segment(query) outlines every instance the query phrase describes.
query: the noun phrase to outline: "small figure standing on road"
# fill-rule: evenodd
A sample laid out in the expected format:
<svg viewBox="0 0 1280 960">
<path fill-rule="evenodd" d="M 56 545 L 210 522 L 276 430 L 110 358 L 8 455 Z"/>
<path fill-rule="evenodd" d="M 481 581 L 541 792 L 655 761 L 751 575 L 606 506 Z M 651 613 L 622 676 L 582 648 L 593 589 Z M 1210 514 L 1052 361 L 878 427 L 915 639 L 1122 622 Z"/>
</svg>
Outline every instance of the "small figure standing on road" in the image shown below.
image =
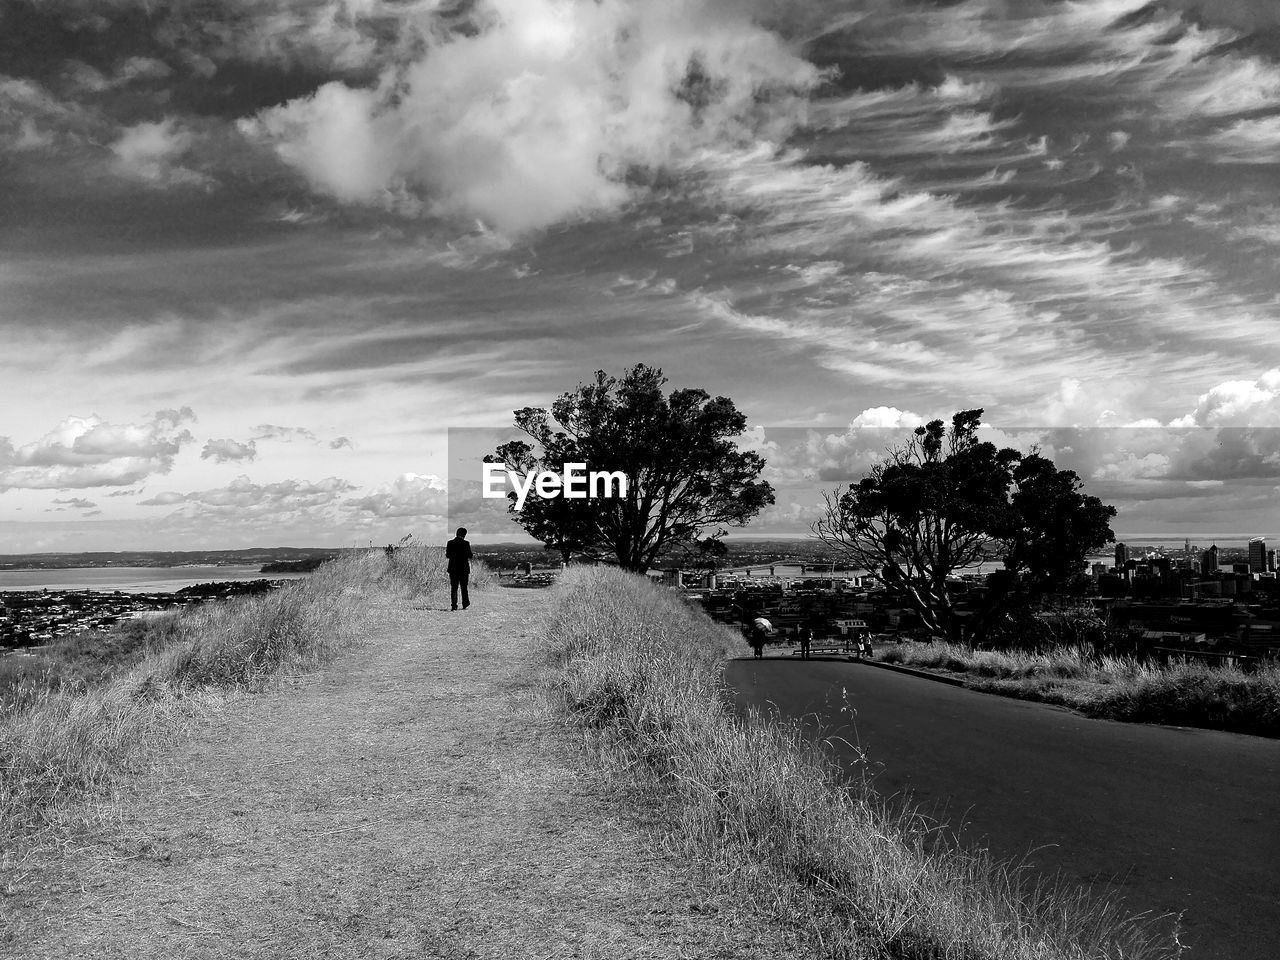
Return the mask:
<svg viewBox="0 0 1280 960">
<path fill-rule="evenodd" d="M 810 649 L 814 631 L 812 627 L 806 626 L 801 628 L 800 633 L 800 639 L 801 655 L 802 659 L 810 659 Z"/>
<path fill-rule="evenodd" d="M 447 542 L 445 549 L 451 593 L 451 610 L 458 611 L 458 595 L 460 589 L 463 610 L 470 606 L 468 593 L 470 564 L 472 553 L 471 546 L 466 539 L 467 530 L 464 526 L 457 529 L 455 538 Z"/>
</svg>

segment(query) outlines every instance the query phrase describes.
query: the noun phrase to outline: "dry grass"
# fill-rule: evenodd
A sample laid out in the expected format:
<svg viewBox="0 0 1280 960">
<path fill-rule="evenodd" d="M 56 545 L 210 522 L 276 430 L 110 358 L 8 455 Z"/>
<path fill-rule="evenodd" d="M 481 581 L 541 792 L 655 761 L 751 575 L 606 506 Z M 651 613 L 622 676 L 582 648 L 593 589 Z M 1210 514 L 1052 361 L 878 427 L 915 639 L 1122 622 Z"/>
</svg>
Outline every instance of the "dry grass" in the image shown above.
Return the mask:
<svg viewBox="0 0 1280 960">
<path fill-rule="evenodd" d="M 371 604 L 385 597 L 439 596 L 448 590 L 442 549 L 410 545 L 389 557 L 379 550 L 347 555 L 272 593 L 202 606 L 152 621 L 113 652 L 111 639 L 95 657 L 83 653 L 83 644 L 68 647 L 78 652 L 76 660 L 52 660 L 48 669 L 19 679 L 10 689 L 0 719 L 0 837 L 10 844 L 63 838 L 73 823 L 76 802 L 99 792 L 192 718 L 214 709 L 228 693 L 262 687 L 282 672 L 304 672 L 327 662 L 361 638 L 360 626 Z M 482 590 L 490 576 L 480 568 L 475 581 Z"/>
<path fill-rule="evenodd" d="M 978 650 L 944 642 L 908 643 L 882 646 L 876 653 L 882 661 L 959 672 L 971 688 L 1020 698 L 1066 705 L 1095 718 L 1201 727 L 1280 738 L 1280 664 L 1270 663 L 1249 674 L 1233 667 L 1212 667 L 1198 663 L 1168 663 L 1144 662 L 1132 657 L 1100 656 L 1085 646 L 1058 647 L 1043 653 Z"/>
<path fill-rule="evenodd" d="M 909 814 L 889 816 L 867 786 L 846 783 L 820 748 L 796 728 L 734 717 L 725 704 L 721 667 L 727 652 L 740 646 L 740 639 L 657 586 L 613 570 L 581 569 L 568 572 L 558 585 L 543 632 L 546 656 L 563 710 L 587 731 L 603 756 L 633 782 L 647 787 L 663 812 L 662 830 L 672 846 L 702 864 L 715 885 L 768 904 L 779 922 L 805 931 L 824 957 L 929 960 L 1060 960 L 1156 958 L 1173 955 L 1152 943 L 1142 926 L 1120 916 L 1112 905 L 1059 889 L 1044 888 L 976 853 L 949 849 Z"/>
<path fill-rule="evenodd" d="M 121 785 L 120 814 L 56 861 L 53 871 L 23 876 L 0 907 L 0 954 L 17 960 L 175 956 L 190 960 L 289 960 L 322 957 L 598 960 L 759 960 L 804 955 L 800 932 L 781 928 L 744 898 L 708 892 L 689 863 L 659 848 L 607 773 L 584 762 L 579 742 L 534 683 L 536 649 L 531 634 L 548 595 L 542 591 L 497 590 L 478 595 L 467 614 L 445 612 L 431 596 L 379 604 L 364 623 L 372 641 L 334 668 L 297 678 L 273 695 L 246 698 L 193 731 L 179 748 L 164 750 L 144 774 Z"/>
</svg>

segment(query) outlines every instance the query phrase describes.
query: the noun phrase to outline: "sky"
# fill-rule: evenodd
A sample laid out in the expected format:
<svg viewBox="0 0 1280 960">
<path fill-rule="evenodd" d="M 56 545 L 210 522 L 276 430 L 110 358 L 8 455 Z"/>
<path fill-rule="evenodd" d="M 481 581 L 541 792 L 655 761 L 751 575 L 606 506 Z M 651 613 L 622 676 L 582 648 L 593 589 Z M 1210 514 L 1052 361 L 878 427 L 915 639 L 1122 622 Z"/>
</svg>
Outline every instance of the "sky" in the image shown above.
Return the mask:
<svg viewBox="0 0 1280 960">
<path fill-rule="evenodd" d="M 1276 272 L 1280 243 L 1280 10 L 1263 0 L 336 0 L 8 0 L 0 19 L 0 553 L 376 543 L 443 536 L 449 522 L 445 480 L 479 467 L 450 452 L 449 431 L 501 431 L 519 406 L 545 405 L 601 368 L 617 375 L 639 361 L 662 368 L 671 384 L 731 397 L 751 424 L 744 443 L 765 454 L 779 501 L 745 533 L 805 534 L 820 490 L 858 475 L 886 445 L 920 422 L 981 406 L 992 436 L 1052 455 L 1118 508 L 1117 533 L 1280 533 L 1280 343 Z"/>
</svg>

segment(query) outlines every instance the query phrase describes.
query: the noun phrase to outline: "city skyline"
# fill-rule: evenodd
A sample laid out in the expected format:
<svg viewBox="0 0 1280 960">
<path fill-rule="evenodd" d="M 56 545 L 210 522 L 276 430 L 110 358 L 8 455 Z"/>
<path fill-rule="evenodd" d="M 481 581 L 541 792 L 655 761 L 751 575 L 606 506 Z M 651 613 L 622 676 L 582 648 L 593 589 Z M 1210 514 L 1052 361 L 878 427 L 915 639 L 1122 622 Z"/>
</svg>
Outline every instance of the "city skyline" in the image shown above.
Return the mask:
<svg viewBox="0 0 1280 960">
<path fill-rule="evenodd" d="M 729 0 L 298 0 L 193 6 L 160 0 L 16 0 L 0 13 L 0 301 L 7 347 L 0 359 L 0 552 L 348 544 L 446 535 L 451 429 L 502 429 L 517 407 L 546 404 L 601 368 L 616 375 L 638 361 L 662 367 L 673 387 L 696 386 L 733 399 L 752 427 L 744 442 L 768 458 L 779 501 L 741 536 L 804 535 L 819 490 L 856 475 L 880 441 L 961 409 L 983 407 L 994 440 L 1043 450 L 1118 509 L 1117 537 L 1266 533 L 1280 490 L 1280 296 L 1273 273 L 1280 242 L 1280 10 L 1252 0 L 945 2 Z"/>
</svg>

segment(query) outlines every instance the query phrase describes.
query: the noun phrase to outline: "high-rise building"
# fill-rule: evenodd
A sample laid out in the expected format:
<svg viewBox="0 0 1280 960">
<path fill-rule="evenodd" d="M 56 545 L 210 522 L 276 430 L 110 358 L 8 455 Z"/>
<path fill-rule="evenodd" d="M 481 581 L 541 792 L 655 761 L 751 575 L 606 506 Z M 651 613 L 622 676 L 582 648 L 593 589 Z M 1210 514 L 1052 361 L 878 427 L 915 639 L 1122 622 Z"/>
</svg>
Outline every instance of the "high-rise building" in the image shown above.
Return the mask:
<svg viewBox="0 0 1280 960">
<path fill-rule="evenodd" d="M 1218 567 L 1218 549 L 1214 543 L 1211 547 L 1202 554 L 1201 563 L 1201 567 L 1202 573 L 1207 574 L 1217 573 Z"/>
<path fill-rule="evenodd" d="M 1267 572 L 1276 572 L 1276 551 L 1270 548 L 1267 552 Z"/>
<path fill-rule="evenodd" d="M 1122 543 L 1117 543 L 1115 547 L 1115 566 L 1119 572 L 1123 570 L 1129 558 L 1129 550 L 1126 544 Z"/>
<path fill-rule="evenodd" d="M 1266 573 L 1267 569 L 1267 554 L 1265 538 L 1261 537 L 1255 537 L 1250 540 L 1248 546 L 1248 561 L 1250 574 Z"/>
</svg>

